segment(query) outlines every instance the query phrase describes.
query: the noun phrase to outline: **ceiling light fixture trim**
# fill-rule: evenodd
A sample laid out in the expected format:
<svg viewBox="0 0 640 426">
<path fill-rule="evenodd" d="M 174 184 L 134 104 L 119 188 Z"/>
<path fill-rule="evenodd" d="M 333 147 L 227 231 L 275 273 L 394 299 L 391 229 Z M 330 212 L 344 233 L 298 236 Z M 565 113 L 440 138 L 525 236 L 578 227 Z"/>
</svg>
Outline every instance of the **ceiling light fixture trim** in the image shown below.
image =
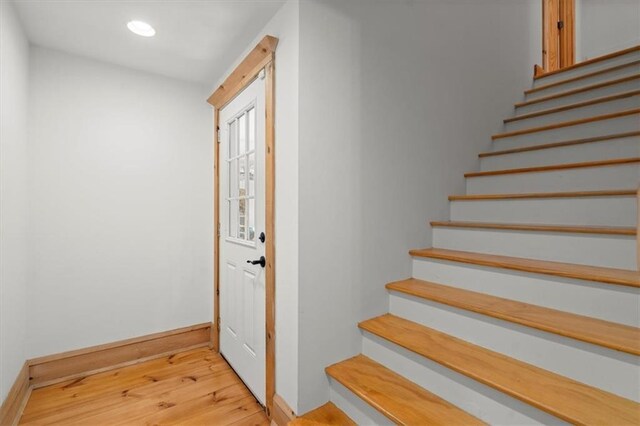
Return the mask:
<svg viewBox="0 0 640 426">
<path fill-rule="evenodd" d="M 156 33 L 155 29 L 149 24 L 145 22 L 137 20 L 132 20 L 127 23 L 127 26 L 130 31 L 138 35 L 145 37 L 153 37 Z"/>
</svg>

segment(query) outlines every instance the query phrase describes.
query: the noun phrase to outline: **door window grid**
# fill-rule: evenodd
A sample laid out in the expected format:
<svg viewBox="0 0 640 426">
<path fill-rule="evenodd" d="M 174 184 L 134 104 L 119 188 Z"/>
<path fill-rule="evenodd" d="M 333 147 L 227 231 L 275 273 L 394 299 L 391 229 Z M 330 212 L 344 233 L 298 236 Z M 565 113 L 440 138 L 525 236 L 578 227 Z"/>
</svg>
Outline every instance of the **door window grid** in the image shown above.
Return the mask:
<svg viewBox="0 0 640 426">
<path fill-rule="evenodd" d="M 251 105 L 227 123 L 229 139 L 228 144 L 228 175 L 227 210 L 229 217 L 229 226 L 228 239 L 255 244 L 255 189 L 256 185 L 255 160 L 256 125 L 255 120 L 255 106 Z"/>
</svg>

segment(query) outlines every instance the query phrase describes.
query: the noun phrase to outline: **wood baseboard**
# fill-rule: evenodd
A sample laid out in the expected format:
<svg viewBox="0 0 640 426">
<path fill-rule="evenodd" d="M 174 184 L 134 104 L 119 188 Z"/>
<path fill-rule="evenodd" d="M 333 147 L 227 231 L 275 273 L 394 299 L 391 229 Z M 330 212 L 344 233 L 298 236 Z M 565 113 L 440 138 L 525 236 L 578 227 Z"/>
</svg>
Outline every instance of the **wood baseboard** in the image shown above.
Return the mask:
<svg viewBox="0 0 640 426">
<path fill-rule="evenodd" d="M 32 387 L 37 388 L 62 381 L 138 363 L 182 351 L 210 345 L 212 323 L 204 323 L 196 325 L 173 330 L 91 347 L 32 359 L 27 361 L 28 369 L 28 377 Z"/>
<path fill-rule="evenodd" d="M 286 426 L 288 423 L 296 418 L 295 412 L 291 409 L 281 396 L 275 393 L 273 400 L 273 409 L 271 415 L 271 424 L 274 424 L 278 426 Z"/>
<path fill-rule="evenodd" d="M 30 394 L 31 388 L 29 381 L 29 366 L 27 362 L 25 362 L 16 379 L 0 408 L 0 425 L 5 426 L 12 426 L 17 424 L 20 418 Z"/>
</svg>

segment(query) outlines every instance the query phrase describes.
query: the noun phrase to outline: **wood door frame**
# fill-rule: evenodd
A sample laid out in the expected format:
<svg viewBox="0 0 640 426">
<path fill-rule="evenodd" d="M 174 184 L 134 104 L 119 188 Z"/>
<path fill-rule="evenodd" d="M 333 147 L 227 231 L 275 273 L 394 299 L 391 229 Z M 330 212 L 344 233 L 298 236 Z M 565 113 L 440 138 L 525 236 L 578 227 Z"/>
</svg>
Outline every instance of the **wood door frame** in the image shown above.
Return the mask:
<svg viewBox="0 0 640 426">
<path fill-rule="evenodd" d="M 214 260 L 214 325 L 212 329 L 211 342 L 213 349 L 219 352 L 220 319 L 219 298 L 220 279 L 219 268 L 220 239 L 219 172 L 219 111 L 247 86 L 257 78 L 261 70 L 265 69 L 265 231 L 266 237 L 265 246 L 266 268 L 265 272 L 266 302 L 265 316 L 266 324 L 266 368 L 265 372 L 266 390 L 266 414 L 271 420 L 273 409 L 273 401 L 275 393 L 275 194 L 275 55 L 278 38 L 267 35 L 256 45 L 206 101 L 214 107 Z"/>
<path fill-rule="evenodd" d="M 568 67 L 575 64 L 575 0 L 542 0 L 542 67 L 536 66 L 535 74 L 539 75 Z M 560 23 L 562 23 L 562 28 L 560 28 Z"/>
</svg>

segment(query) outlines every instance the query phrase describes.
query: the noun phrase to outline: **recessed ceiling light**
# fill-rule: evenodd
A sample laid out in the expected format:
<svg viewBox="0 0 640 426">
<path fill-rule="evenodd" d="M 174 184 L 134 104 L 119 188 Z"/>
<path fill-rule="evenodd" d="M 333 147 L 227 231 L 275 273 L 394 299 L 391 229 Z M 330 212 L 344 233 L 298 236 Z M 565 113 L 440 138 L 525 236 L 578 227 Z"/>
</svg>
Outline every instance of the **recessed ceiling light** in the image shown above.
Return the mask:
<svg viewBox="0 0 640 426">
<path fill-rule="evenodd" d="M 153 37 L 156 33 L 155 29 L 149 24 L 145 22 L 141 21 L 134 20 L 127 23 L 127 26 L 129 30 L 138 35 L 145 37 Z"/>
</svg>

